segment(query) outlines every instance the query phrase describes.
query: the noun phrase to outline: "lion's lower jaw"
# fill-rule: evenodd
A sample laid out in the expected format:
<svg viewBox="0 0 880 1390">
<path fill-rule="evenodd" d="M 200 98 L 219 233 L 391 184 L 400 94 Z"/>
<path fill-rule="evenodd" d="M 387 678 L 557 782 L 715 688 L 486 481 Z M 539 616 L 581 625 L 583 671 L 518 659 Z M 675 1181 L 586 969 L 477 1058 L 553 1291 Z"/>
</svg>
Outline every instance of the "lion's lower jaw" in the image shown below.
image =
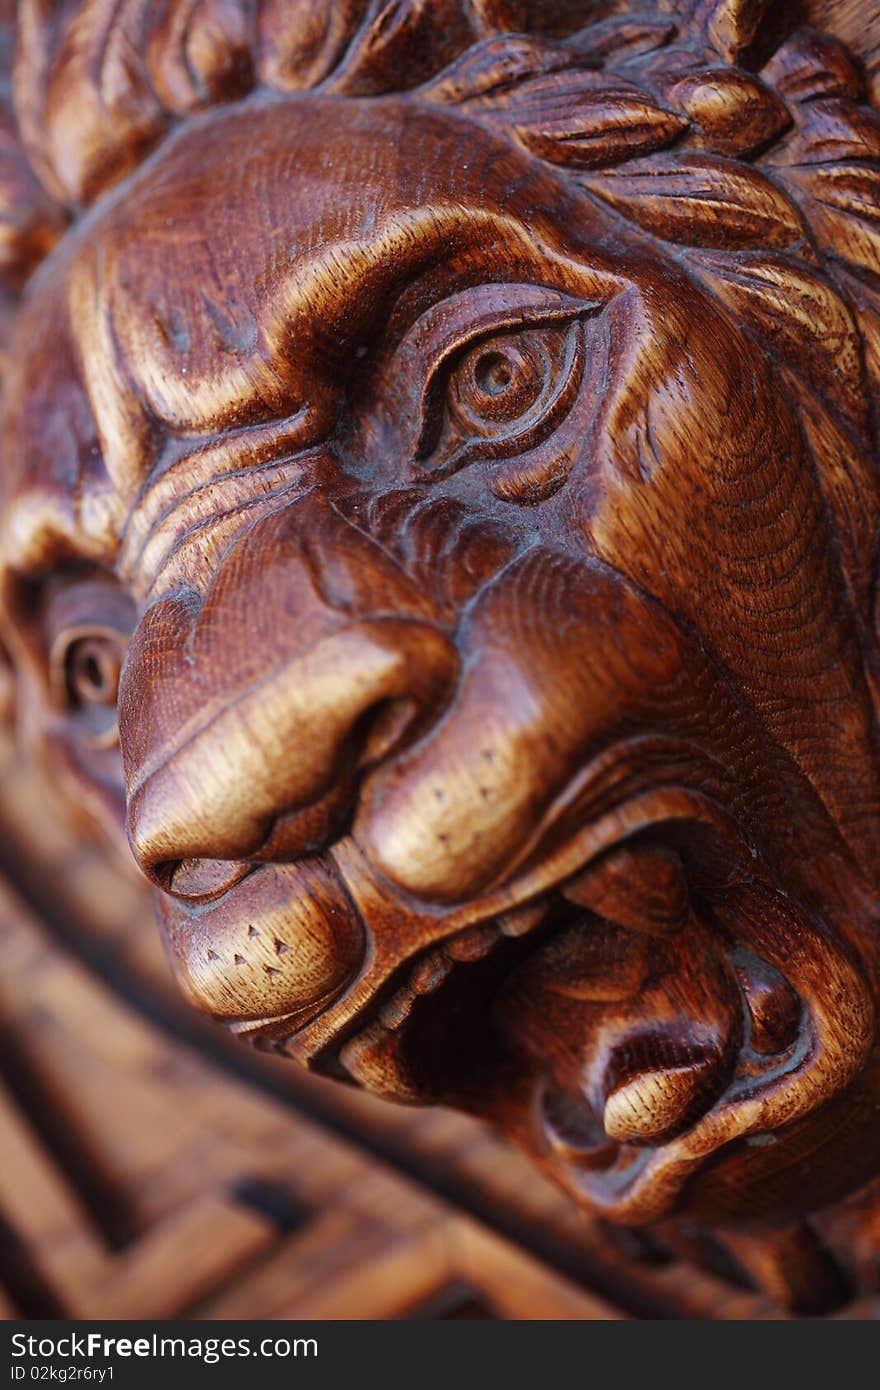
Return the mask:
<svg viewBox="0 0 880 1390">
<path fill-rule="evenodd" d="M 196 950 L 206 956 L 207 979 L 237 981 L 253 971 L 265 984 L 244 1002 L 280 1004 L 272 1013 L 240 1005 L 230 991 L 225 1023 L 244 1038 L 399 1102 L 451 1104 L 491 1120 L 534 1155 L 577 1200 L 621 1222 L 638 1225 L 668 1216 L 738 1150 L 747 1153 L 751 1202 L 760 1207 L 758 1169 L 772 1173 L 799 1121 L 846 1090 L 866 1061 L 875 1033 L 868 972 L 835 944 L 852 932 L 828 932 L 779 885 L 718 805 L 680 787 L 659 787 L 583 825 L 571 839 L 483 901 L 444 913 L 391 920 L 400 907 L 352 840 L 334 846 L 331 865 L 266 866 L 175 929 L 181 958 L 192 980 Z M 338 967 L 306 1010 L 292 1007 L 298 975 L 284 973 L 295 952 L 250 913 L 268 892 L 280 925 L 293 909 L 332 928 Z M 275 902 L 277 872 L 303 893 L 297 904 Z M 340 923 L 349 925 L 350 951 L 341 954 Z M 358 919 L 373 943 L 362 959 Z M 700 1214 L 713 1221 L 711 1193 Z"/>
<path fill-rule="evenodd" d="M 875 1042 L 875 1019 L 871 991 L 864 972 L 825 935 L 813 927 L 788 899 L 761 882 L 736 889 L 743 935 L 767 963 L 798 984 L 799 1019 L 788 1044 L 777 1051 L 755 1051 L 755 1017 L 750 1011 L 749 986 L 740 980 L 745 1032 L 735 1050 L 725 1084 L 704 1090 L 705 1105 L 696 1104 L 679 1131 L 653 1144 L 646 1139 L 608 1144 L 608 1106 L 597 1135 L 595 1110 L 586 1103 L 585 1115 L 593 1124 L 596 1140 L 580 1153 L 554 1133 L 541 1108 L 525 1147 L 543 1149 L 545 1168 L 580 1202 L 618 1222 L 636 1226 L 662 1220 L 686 1206 L 689 1214 L 709 1223 L 733 1224 L 762 1219 L 764 1205 L 776 1206 L 776 1172 L 802 1160 L 805 1182 L 787 1198 L 791 1216 L 805 1213 L 844 1193 L 829 1193 L 809 1175 L 830 1166 L 821 1139 L 801 1149 L 798 1122 L 842 1096 L 865 1070 Z M 637 1079 L 635 1105 L 651 1106 L 651 1090 L 670 1077 L 646 1072 Z M 744 1152 L 749 1176 L 747 1189 L 742 1187 L 736 1170 Z M 829 1122 L 827 1143 L 837 1144 L 840 1128 Z M 735 908 L 729 903 L 725 928 L 730 929 Z"/>
<path fill-rule="evenodd" d="M 737 883 L 729 881 L 681 926 L 651 921 L 642 935 L 629 920 L 623 929 L 578 904 L 589 892 L 589 873 L 532 908 L 532 916 L 483 923 L 414 961 L 408 978 L 334 1054 L 333 1066 L 367 1089 L 410 1104 L 441 1101 L 490 1118 L 531 1153 L 578 1201 L 616 1221 L 636 1225 L 662 1220 L 680 1208 L 696 1174 L 746 1146 L 751 1169 L 774 1169 L 780 1133 L 842 1093 L 864 1066 L 874 1039 L 874 1010 L 863 971 L 750 861 Z M 634 841 L 626 862 L 656 876 L 657 844 Z M 621 954 L 627 941 L 654 973 L 648 988 Z M 694 1012 L 694 978 L 698 973 L 705 986 L 703 1002 Z M 711 1194 L 702 1200 L 701 1215 L 714 1220 Z M 563 1097 L 567 1123 L 549 1112 Z M 574 1036 L 575 1009 L 581 1009 L 582 1036 Z M 761 1208 L 757 1176 L 750 1199 Z M 634 986 L 631 998 L 621 998 L 628 977 Z M 564 953 L 566 939 L 582 943 Z M 610 903 L 606 881 L 601 901 Z"/>
</svg>

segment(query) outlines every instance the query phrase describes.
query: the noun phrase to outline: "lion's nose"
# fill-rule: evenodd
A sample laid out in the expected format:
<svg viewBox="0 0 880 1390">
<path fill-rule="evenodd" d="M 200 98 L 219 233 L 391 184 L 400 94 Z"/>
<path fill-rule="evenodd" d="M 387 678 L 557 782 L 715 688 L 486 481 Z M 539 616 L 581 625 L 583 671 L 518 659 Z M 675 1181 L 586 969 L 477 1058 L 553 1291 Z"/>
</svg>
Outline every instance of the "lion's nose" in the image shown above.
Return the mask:
<svg viewBox="0 0 880 1390">
<path fill-rule="evenodd" d="M 434 625 L 416 619 L 376 619 L 342 626 L 307 648 L 277 663 L 193 721 L 185 721 L 160 748 L 159 758 L 136 769 L 129 781 L 128 828 L 132 848 L 142 869 L 164 887 L 188 896 L 211 895 L 224 886 L 223 862 L 247 859 L 290 860 L 315 849 L 333 835 L 348 810 L 359 773 L 393 756 L 437 716 L 457 675 L 458 659 L 454 646 Z M 150 686 L 128 675 L 121 708 L 121 737 L 124 744 L 132 724 L 149 718 Z"/>
</svg>

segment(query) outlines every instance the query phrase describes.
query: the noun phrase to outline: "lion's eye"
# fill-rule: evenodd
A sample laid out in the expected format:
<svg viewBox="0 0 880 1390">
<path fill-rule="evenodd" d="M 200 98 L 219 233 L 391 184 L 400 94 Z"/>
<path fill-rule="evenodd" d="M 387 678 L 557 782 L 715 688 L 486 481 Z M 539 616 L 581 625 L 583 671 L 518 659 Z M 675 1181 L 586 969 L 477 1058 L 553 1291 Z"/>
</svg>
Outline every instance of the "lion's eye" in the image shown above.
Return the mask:
<svg viewBox="0 0 880 1390">
<path fill-rule="evenodd" d="M 517 421 L 535 406 L 544 388 L 550 363 L 535 335 L 523 336 L 518 341 L 514 338 L 494 340 L 488 344 L 480 344 L 468 352 L 453 377 L 450 390 L 450 399 L 457 414 L 477 429 L 487 429 Z"/>
<path fill-rule="evenodd" d="M 472 343 L 435 375 L 428 397 L 418 455 L 419 469 L 434 478 L 446 476 L 479 459 L 502 459 L 531 452 L 554 431 L 570 410 L 582 380 L 584 364 L 584 324 L 579 320 L 571 320 L 495 332 Z"/>
<path fill-rule="evenodd" d="M 64 712 L 72 732 L 95 748 L 114 747 L 117 739 L 117 701 L 121 672 L 127 645 L 127 634 L 112 627 L 78 627 L 60 631 L 53 645 L 50 666 L 57 707 Z"/>
<path fill-rule="evenodd" d="M 104 633 L 97 633 L 78 637 L 69 644 L 65 657 L 65 686 L 70 704 L 75 707 L 91 706 L 116 706 L 124 650 L 117 636 Z"/>
</svg>

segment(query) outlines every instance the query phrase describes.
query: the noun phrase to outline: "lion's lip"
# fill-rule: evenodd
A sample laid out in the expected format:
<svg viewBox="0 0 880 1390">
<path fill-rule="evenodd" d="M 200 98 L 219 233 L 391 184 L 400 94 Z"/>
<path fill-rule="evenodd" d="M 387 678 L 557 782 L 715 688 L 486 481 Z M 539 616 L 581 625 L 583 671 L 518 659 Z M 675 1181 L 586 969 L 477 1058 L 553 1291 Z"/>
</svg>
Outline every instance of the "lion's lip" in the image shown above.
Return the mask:
<svg viewBox="0 0 880 1390">
<path fill-rule="evenodd" d="M 367 882 L 371 869 L 353 841 L 340 842 L 331 852 L 335 870 L 367 930 L 367 950 L 360 972 L 335 996 L 303 1009 L 226 1019 L 227 1027 L 259 1045 L 298 1058 L 311 1067 L 404 1102 L 450 1102 L 493 1117 L 492 1096 L 508 1085 L 522 1092 L 523 1078 L 512 1071 L 493 1075 L 491 1062 L 475 1080 L 469 1097 L 434 1084 L 423 1034 L 413 1035 L 413 1023 L 426 1017 L 446 1028 L 456 990 L 485 968 L 489 991 L 498 984 L 506 959 L 519 965 L 554 927 L 552 908 L 568 884 L 581 892 L 585 872 L 616 847 L 644 840 L 679 845 L 708 831 L 719 849 L 692 861 L 709 899 L 726 905 L 721 921 L 744 910 L 745 941 L 784 971 L 786 954 L 795 951 L 800 962 L 804 1021 L 792 1054 L 761 1060 L 739 1049 L 728 1084 L 670 1140 L 635 1143 L 612 1141 L 602 1132 L 596 1108 L 582 1117 L 593 1136 L 573 1148 L 540 1126 L 512 1135 L 545 1160 L 558 1181 L 580 1199 L 618 1220 L 639 1224 L 664 1216 L 675 1204 L 689 1177 L 720 1149 L 735 1141 L 791 1122 L 851 1079 L 869 1043 L 868 1009 L 854 968 L 774 885 L 723 808 L 700 792 L 667 784 L 643 792 L 578 829 L 567 842 L 483 899 L 454 910 L 415 917 L 405 953 L 381 950 L 401 933 L 369 930 L 383 901 L 390 910 L 397 897 L 386 883 L 371 912 Z M 838 1007 L 832 1014 L 822 1009 L 822 979 L 839 979 Z M 794 1095 L 795 1076 L 811 1077 Z M 480 1064 L 483 1054 L 477 1045 L 471 1055 Z"/>
<path fill-rule="evenodd" d="M 821 1101 L 823 1067 L 835 1086 L 852 1075 L 867 1039 L 850 1049 L 848 1020 L 821 1019 L 807 997 L 795 1033 L 776 1052 L 760 1055 L 746 1037 L 731 1037 L 729 1056 L 683 1120 L 680 1132 L 632 1142 L 609 1136 L 594 1104 L 584 1096 L 580 1136 L 565 1135 L 532 1105 L 531 1135 L 513 1132 L 534 1153 L 542 1154 L 554 1176 L 576 1196 L 615 1219 L 638 1224 L 665 1216 L 676 1205 L 689 1177 L 711 1157 L 738 1140 L 757 1143 L 764 1132 L 789 1123 Z M 561 893 L 554 887 L 516 912 L 480 922 L 410 958 L 387 992 L 356 1016 L 356 1028 L 339 1035 L 315 1060 L 318 1066 L 396 1100 L 419 1103 L 440 1101 L 506 1120 L 497 1098 L 507 1085 L 521 1090 L 521 1079 L 508 1069 L 510 1059 L 489 1053 L 493 1032 L 473 1034 L 477 1046 L 468 1049 L 468 1012 L 491 999 L 509 974 L 558 930 Z M 457 1061 L 462 1088 L 450 1087 L 432 1059 L 450 1043 L 461 1026 L 466 1046 Z M 463 1012 L 455 1013 L 456 988 L 484 969 L 484 982 Z M 776 894 L 765 879 L 757 878 L 756 912 Z M 642 1026 L 638 997 L 628 1007 L 634 1037 Z M 796 1103 L 789 1093 L 795 1078 L 813 1074 Z M 740 979 L 738 1009 L 747 1017 L 749 988 Z M 797 909 L 793 907 L 789 930 L 802 940 Z M 844 966 L 828 953 L 820 969 L 840 969 Z M 626 1048 L 630 1024 L 625 1021 L 618 1041 Z M 434 1043 L 434 1052 L 423 1050 L 426 1037 Z M 817 1041 L 822 1032 L 827 1037 L 824 1051 Z M 853 1002 L 853 1021 L 858 1022 L 859 1007 Z"/>
<path fill-rule="evenodd" d="M 492 921 L 481 923 L 444 939 L 443 943 L 427 947 L 406 962 L 394 988 L 383 992 L 369 1012 L 365 1029 L 377 1020 L 387 1032 L 397 1031 L 406 1021 L 416 1001 L 433 994 L 445 983 L 457 965 L 484 959 L 502 936 L 513 939 L 523 936 L 545 916 L 546 904 L 536 903 Z M 258 1018 L 227 1021 L 225 1027 L 239 1037 L 268 1047 L 278 1043 L 282 1050 L 292 1034 L 311 1020 L 323 1001 L 318 1001 L 307 1009 L 298 1009 Z"/>
<path fill-rule="evenodd" d="M 178 978 L 193 1002 L 242 1037 L 259 1046 L 275 1047 L 313 1067 L 318 1057 L 335 1050 L 387 1000 L 390 981 L 421 964 L 421 958 L 470 930 L 484 932 L 491 923 L 524 921 L 541 909 L 548 895 L 616 843 L 663 821 L 699 821 L 727 831 L 725 814 L 705 797 L 680 786 L 655 786 L 599 815 L 541 859 L 532 853 L 524 870 L 484 896 L 451 909 L 402 902 L 392 885 L 382 883 L 352 837 L 342 839 L 323 855 L 288 865 L 234 865 L 231 881 L 208 900 L 186 904 L 161 892 L 156 895 L 166 940 Z M 310 998 L 293 998 L 297 990 L 283 990 L 297 952 L 264 962 L 258 988 L 247 994 L 245 957 L 276 934 L 287 939 L 283 917 L 300 917 L 314 898 L 317 926 L 325 919 L 320 903 L 335 882 L 347 917 L 361 921 L 365 946 L 349 952 L 350 964 Z M 266 876 L 290 885 L 267 890 L 273 917 L 271 930 L 263 931 L 260 885 Z M 281 915 L 282 899 L 300 893 L 299 881 L 308 868 L 309 887 L 299 907 L 293 900 Z M 390 924 L 393 913 L 400 913 L 399 922 Z"/>
<path fill-rule="evenodd" d="M 535 957 L 570 934 L 595 936 L 602 922 L 562 886 L 520 909 L 468 928 L 411 958 L 369 1009 L 357 1017 L 357 1028 L 335 1041 L 315 1059 L 316 1068 L 354 1081 L 365 1089 L 405 1102 L 453 1104 L 466 1109 L 491 1111 L 522 1065 L 493 1018 L 495 1004 L 522 966 L 531 978 Z M 710 1046 L 708 1017 L 695 1024 L 700 1041 L 688 1046 L 680 1029 L 672 1046 L 687 1083 L 679 1098 L 665 1096 L 666 1129 L 682 1124 L 695 1108 L 712 1104 L 729 1071 L 730 1047 L 736 1045 L 743 1001 L 737 1003 L 719 1038 Z M 629 1059 L 644 1050 L 647 1033 L 640 993 L 603 1006 L 601 987 L 595 1002 L 611 1050 L 602 1065 L 600 1085 L 619 1098 L 627 1088 Z M 610 1168 L 626 1145 L 605 1128 L 608 1117 L 582 1094 L 578 1105 L 580 1133 L 575 1143 L 562 1136 L 562 1127 L 547 1119 L 541 1145 L 549 1139 L 553 1150 L 579 1167 Z M 656 943 L 656 922 L 650 921 L 642 933 L 636 925 L 622 928 L 637 953 L 648 953 Z M 656 1051 L 669 1054 L 670 1044 L 660 1030 Z M 653 854 L 650 843 L 632 857 Z M 545 1013 L 548 1033 L 557 1026 Z M 619 999 L 613 982 L 608 1000 Z"/>
<path fill-rule="evenodd" d="M 404 1102 L 446 1100 L 421 1068 L 416 1075 L 409 1039 L 411 1016 L 441 990 L 449 1000 L 448 982 L 455 977 L 460 985 L 463 970 L 495 957 L 498 972 L 531 953 L 544 934 L 558 927 L 560 902 L 569 914 L 581 911 L 576 895 L 566 900 L 566 885 L 580 880 L 594 862 L 623 841 L 680 821 L 700 822 L 728 840 L 736 833 L 724 813 L 704 796 L 684 787 L 657 787 L 630 800 L 582 830 L 553 855 L 532 865 L 527 872 L 466 913 L 450 913 L 442 922 L 442 930 L 386 973 L 366 971 L 335 1006 L 297 1029 L 296 1019 L 274 1020 L 263 1031 L 264 1043 L 288 1055 L 305 1056 L 311 1067 L 355 1080 L 360 1086 Z"/>
<path fill-rule="evenodd" d="M 470 929 L 479 929 L 541 906 L 549 896 L 611 848 L 641 833 L 674 823 L 696 823 L 713 831 L 718 839 L 741 848 L 741 838 L 732 820 L 719 805 L 703 794 L 681 785 L 655 786 L 616 805 L 578 830 L 544 858 L 532 857 L 522 872 L 475 900 L 450 910 L 416 914 L 406 924 L 408 950 L 401 955 L 382 915 L 389 908 L 387 896 L 374 897 L 374 877 L 368 863 L 352 839 L 341 840 L 330 852 L 336 868 L 367 925 L 379 920 L 382 929 L 372 932 L 371 947 L 360 973 L 330 1006 L 299 1028 L 288 1029 L 281 1045 L 277 1020 L 271 1020 L 272 1041 L 287 1054 L 313 1067 L 319 1057 L 332 1053 L 373 1018 L 387 997 L 390 982 L 419 964 L 422 956 Z"/>
<path fill-rule="evenodd" d="M 771 1168 L 779 1131 L 795 1124 L 851 1083 L 865 1059 L 872 1039 L 863 1017 L 868 1003 L 854 974 L 847 979 L 847 1004 L 838 1010 L 848 1017 L 822 1015 L 813 999 L 803 999 L 800 1024 L 789 1045 L 774 1055 L 758 1056 L 746 1045 L 738 1046 L 728 1083 L 679 1134 L 657 1144 L 603 1144 L 597 1139 L 579 1146 L 562 1143 L 537 1109 L 529 1148 L 542 1157 L 553 1178 L 576 1198 L 613 1221 L 637 1225 L 662 1219 L 674 1211 L 691 1178 L 711 1160 L 710 1171 L 727 1152 L 744 1143 L 768 1151 Z M 580 1120 L 585 1130 L 598 1123 L 588 1100 L 582 1104 Z M 836 964 L 830 954 L 821 965 L 830 977 Z"/>
</svg>

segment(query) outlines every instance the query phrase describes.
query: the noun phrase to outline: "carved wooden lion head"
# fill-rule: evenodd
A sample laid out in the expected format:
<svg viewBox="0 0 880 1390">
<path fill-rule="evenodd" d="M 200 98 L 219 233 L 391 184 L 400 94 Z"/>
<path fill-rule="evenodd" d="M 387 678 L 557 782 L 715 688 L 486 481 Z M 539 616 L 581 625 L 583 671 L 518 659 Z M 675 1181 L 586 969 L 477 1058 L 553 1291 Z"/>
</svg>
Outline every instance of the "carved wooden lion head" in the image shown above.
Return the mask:
<svg viewBox="0 0 880 1390">
<path fill-rule="evenodd" d="M 3 191 L 9 330 L 3 421 L 3 633 L 16 670 L 19 724 L 80 802 L 121 825 L 155 894 L 174 969 L 194 1003 L 256 1043 L 400 1101 L 452 1103 L 497 1122 L 581 1200 L 620 1220 L 643 1223 L 680 1208 L 715 1221 L 811 1210 L 880 1171 L 877 1037 L 880 816 L 876 615 L 880 374 L 880 120 L 869 101 L 877 36 L 824 9 L 734 0 L 673 0 L 648 6 L 507 0 L 144 3 L 89 0 L 51 16 L 27 0 L 20 7 Z"/>
</svg>

